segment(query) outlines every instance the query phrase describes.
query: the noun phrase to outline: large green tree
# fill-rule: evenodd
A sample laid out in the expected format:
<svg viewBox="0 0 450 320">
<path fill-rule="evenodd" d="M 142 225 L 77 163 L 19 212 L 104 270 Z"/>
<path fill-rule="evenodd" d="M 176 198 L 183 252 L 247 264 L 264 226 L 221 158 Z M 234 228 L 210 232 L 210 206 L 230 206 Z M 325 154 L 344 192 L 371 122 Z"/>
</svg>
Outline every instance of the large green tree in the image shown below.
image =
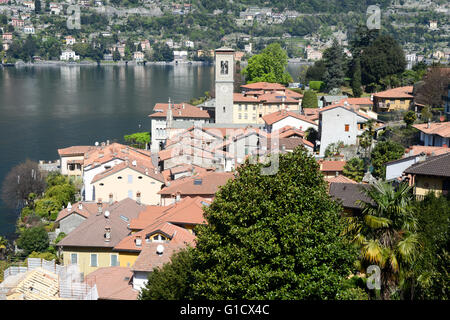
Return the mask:
<svg viewBox="0 0 450 320">
<path fill-rule="evenodd" d="M 344 176 L 345 176 L 355 181 L 360 182 L 361 182 L 364 176 L 364 160 L 359 158 L 351 158 L 345 165 L 343 171 Z"/>
<path fill-rule="evenodd" d="M 323 58 L 326 69 L 324 76 L 324 80 L 326 87 L 326 91 L 329 92 L 335 88 L 341 89 L 340 88 L 344 83 L 344 79 L 346 72 L 347 65 L 346 58 L 343 48 L 335 38 L 331 47 L 325 50 L 323 54 Z"/>
<path fill-rule="evenodd" d="M 204 210 L 208 224 L 197 229 L 198 240 L 194 252 L 193 297 L 199 299 L 335 299 L 344 294 L 343 281 L 351 274 L 356 257 L 355 252 L 342 233 L 344 229 L 343 220 L 340 215 L 342 208 L 328 196 L 326 184 L 315 160 L 302 146 L 290 153 L 280 156 L 278 170 L 274 175 L 261 175 L 262 164 L 246 164 L 237 170 L 236 178 L 229 182 L 218 191 L 212 204 Z"/>
<path fill-rule="evenodd" d="M 398 143 L 388 140 L 386 141 L 382 141 L 377 143 L 371 154 L 371 161 L 374 169 L 373 173 L 374 177 L 380 178 L 384 179 L 386 175 L 386 168 L 385 164 L 390 161 L 396 160 L 400 159 L 403 155 L 405 151 L 404 147 Z"/>
<path fill-rule="evenodd" d="M 366 85 L 374 83 L 379 83 L 382 78 L 404 72 L 406 67 L 406 61 L 404 51 L 397 41 L 392 37 L 388 35 L 380 35 L 368 46 L 364 48 L 361 54 L 361 65 L 362 81 L 363 85 Z"/>
<path fill-rule="evenodd" d="M 450 268 L 450 254 L 449 250 L 450 238 L 450 198 L 441 195 L 437 197 L 434 193 L 429 193 L 423 201 L 417 201 L 414 203 L 413 210 L 418 220 L 420 242 L 423 244 L 417 262 L 414 266 L 414 280 L 407 283 L 408 290 L 404 290 L 404 297 L 412 299 L 419 299 L 448 300 L 450 297 L 450 276 L 449 272 Z"/>
<path fill-rule="evenodd" d="M 272 43 L 265 48 L 261 53 L 253 56 L 249 59 L 248 64 L 242 71 L 247 83 L 262 82 L 280 83 L 286 85 L 290 82 L 292 82 L 292 78 L 286 69 L 288 61 L 287 55 L 279 43 Z"/>
<path fill-rule="evenodd" d="M 43 252 L 47 250 L 49 245 L 49 240 L 47 232 L 43 226 L 37 226 L 27 229 L 25 229 L 17 240 L 17 244 L 19 248 L 23 249 L 26 256 L 27 256 L 33 252 Z"/>
<path fill-rule="evenodd" d="M 353 68 L 351 84 L 352 88 L 353 96 L 356 97 L 361 97 L 362 93 L 363 93 L 361 79 L 361 67 L 360 60 L 361 59 L 357 58 L 353 61 Z"/>
<path fill-rule="evenodd" d="M 318 106 L 318 99 L 316 93 L 312 90 L 306 90 L 302 99 L 302 108 L 317 108 Z"/>
</svg>

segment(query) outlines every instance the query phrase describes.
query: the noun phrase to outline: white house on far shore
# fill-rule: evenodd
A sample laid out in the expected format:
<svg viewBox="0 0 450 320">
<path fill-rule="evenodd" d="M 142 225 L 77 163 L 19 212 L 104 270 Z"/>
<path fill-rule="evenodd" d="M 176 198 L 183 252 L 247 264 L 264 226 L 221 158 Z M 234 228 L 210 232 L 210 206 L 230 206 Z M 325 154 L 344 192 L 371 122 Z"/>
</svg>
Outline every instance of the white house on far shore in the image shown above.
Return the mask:
<svg viewBox="0 0 450 320">
<path fill-rule="evenodd" d="M 60 60 L 62 61 L 66 61 L 73 60 L 75 61 L 80 59 L 80 56 L 75 54 L 76 53 L 72 50 L 64 50 L 60 56 Z"/>
</svg>

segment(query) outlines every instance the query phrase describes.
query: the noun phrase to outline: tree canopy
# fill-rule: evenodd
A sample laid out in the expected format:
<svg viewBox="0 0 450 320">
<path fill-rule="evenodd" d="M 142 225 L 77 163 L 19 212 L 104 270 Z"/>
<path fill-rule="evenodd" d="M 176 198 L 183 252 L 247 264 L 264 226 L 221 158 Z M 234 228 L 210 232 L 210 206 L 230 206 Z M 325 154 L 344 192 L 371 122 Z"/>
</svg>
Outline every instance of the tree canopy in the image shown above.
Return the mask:
<svg viewBox="0 0 450 320">
<path fill-rule="evenodd" d="M 281 47 L 280 43 L 272 43 L 265 48 L 261 53 L 253 56 L 249 59 L 248 64 L 242 71 L 242 72 L 246 79 L 247 83 L 262 82 L 280 83 L 286 85 L 290 82 L 292 82 L 292 77 L 286 70 L 288 59 L 286 52 Z"/>
<path fill-rule="evenodd" d="M 278 172 L 274 175 L 260 175 L 262 164 L 247 164 L 239 168 L 236 178 L 221 188 L 211 205 L 205 209 L 205 217 L 208 224 L 197 229 L 198 241 L 194 252 L 194 274 L 193 298 L 207 299 L 334 299 L 344 290 L 342 284 L 344 280 L 352 271 L 355 253 L 341 234 L 344 227 L 343 221 L 340 216 L 341 207 L 331 199 L 326 192 L 326 184 L 316 162 L 303 147 L 299 147 L 292 153 L 280 155 Z"/>
</svg>

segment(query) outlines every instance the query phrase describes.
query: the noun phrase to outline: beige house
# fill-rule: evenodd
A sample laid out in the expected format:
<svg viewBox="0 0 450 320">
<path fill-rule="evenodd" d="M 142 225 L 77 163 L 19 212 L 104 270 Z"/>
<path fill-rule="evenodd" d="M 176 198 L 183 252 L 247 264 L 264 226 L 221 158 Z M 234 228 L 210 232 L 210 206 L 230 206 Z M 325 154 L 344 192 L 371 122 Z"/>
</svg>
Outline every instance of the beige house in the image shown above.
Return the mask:
<svg viewBox="0 0 450 320">
<path fill-rule="evenodd" d="M 112 196 L 115 201 L 120 201 L 127 198 L 133 199 L 144 204 L 152 205 L 156 205 L 160 203 L 160 196 L 158 193 L 161 189 L 164 183 L 163 175 L 153 168 L 146 166 L 144 162 L 133 160 L 131 163 L 127 161 L 124 162 L 96 175 L 91 182 L 95 195 L 96 199 L 108 199 Z"/>
<path fill-rule="evenodd" d="M 70 177 L 76 177 L 81 178 L 83 174 L 83 168 L 84 154 L 88 151 L 94 147 L 86 146 L 74 146 L 57 150 L 60 157 L 61 170 L 61 174 L 66 175 Z"/>
</svg>

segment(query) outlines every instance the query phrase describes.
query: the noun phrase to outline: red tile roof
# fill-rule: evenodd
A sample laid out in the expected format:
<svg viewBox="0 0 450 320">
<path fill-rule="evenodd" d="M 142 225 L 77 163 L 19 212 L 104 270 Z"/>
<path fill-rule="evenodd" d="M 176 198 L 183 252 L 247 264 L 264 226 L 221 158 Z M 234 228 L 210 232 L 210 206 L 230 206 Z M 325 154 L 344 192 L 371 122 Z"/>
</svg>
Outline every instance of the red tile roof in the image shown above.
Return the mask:
<svg viewBox="0 0 450 320">
<path fill-rule="evenodd" d="M 117 267 L 109 267 L 99 268 L 86 276 L 85 282 L 89 284 L 96 284 L 99 299 L 106 300 L 136 300 L 140 291 L 133 289 L 131 281 L 133 274 L 130 268 L 115 266 Z"/>
<path fill-rule="evenodd" d="M 279 121 L 288 117 L 292 117 L 309 123 L 314 125 L 317 126 L 317 124 L 309 118 L 305 116 L 291 111 L 285 110 L 280 110 L 266 115 L 262 117 L 266 124 L 271 125 L 274 123 Z"/>
<path fill-rule="evenodd" d="M 170 243 L 157 243 L 153 242 L 144 244 L 142 249 L 132 268 L 133 271 L 151 272 L 155 268 L 161 268 L 166 263 L 170 262 L 172 255 L 187 246 L 185 244 L 168 242 Z M 157 251 L 158 245 L 162 245 L 164 249 L 163 253 L 159 254 Z"/>
<path fill-rule="evenodd" d="M 218 191 L 219 187 L 226 184 L 228 180 L 234 178 L 234 174 L 226 172 L 207 172 L 207 173 L 196 175 L 198 176 L 186 177 L 182 178 L 171 182 L 170 185 L 162 189 L 158 194 L 165 195 L 175 195 L 178 191 L 182 196 L 191 195 L 196 196 L 209 195 L 207 196 L 213 195 Z"/>
<path fill-rule="evenodd" d="M 57 222 L 72 214 L 78 214 L 83 217 L 87 218 L 91 215 L 95 215 L 97 212 L 97 203 L 93 202 L 77 202 L 73 204 L 72 204 L 70 209 L 66 208 L 61 210 L 58 214 L 57 219 L 54 221 Z"/>
<path fill-rule="evenodd" d="M 206 119 L 210 117 L 207 111 L 194 106 L 187 103 L 183 103 L 179 104 L 172 104 L 172 112 L 173 118 L 202 118 Z M 169 103 L 157 103 L 152 110 L 156 112 L 148 116 L 154 118 L 166 117 Z"/>
<path fill-rule="evenodd" d="M 287 88 L 286 87 L 280 84 L 276 83 L 260 82 L 255 82 L 257 83 L 245 84 L 247 85 L 242 85 L 241 88 L 255 90 L 284 90 Z"/>
<path fill-rule="evenodd" d="M 151 155 L 150 151 L 146 150 L 137 149 L 132 147 L 117 143 L 113 143 L 109 145 L 94 147 L 85 153 L 83 163 L 84 167 L 93 166 L 91 167 L 96 167 L 102 164 L 110 161 L 114 159 L 129 160 L 130 162 L 134 160 L 148 162 L 151 166 Z"/>
<path fill-rule="evenodd" d="M 326 180 L 329 184 L 334 183 L 348 183 L 357 184 L 357 182 L 349 178 L 344 176 L 345 175 L 337 175 L 339 176 L 331 177 L 325 177 L 325 182 Z"/>
<path fill-rule="evenodd" d="M 382 98 L 414 98 L 413 93 L 413 86 L 403 86 L 405 87 L 400 87 L 376 93 L 372 96 Z"/>
<path fill-rule="evenodd" d="M 445 138 L 450 138 L 450 121 L 448 122 L 430 123 L 429 127 L 428 128 L 428 123 L 414 125 L 412 126 L 419 130 L 426 134 L 437 135 L 438 135 Z"/>
<path fill-rule="evenodd" d="M 158 181 L 163 182 L 165 181 L 163 176 L 160 172 L 156 171 L 151 162 L 149 161 L 141 161 L 133 160 L 137 162 L 133 162 L 126 161 L 119 164 L 96 175 L 93 179 L 91 183 L 94 183 L 105 178 L 121 171 L 128 168 L 144 175 L 144 176 L 148 176 Z M 136 165 L 132 164 L 135 163 Z"/>
<path fill-rule="evenodd" d="M 450 148 L 448 147 L 444 147 L 426 146 L 414 145 L 416 146 L 411 146 L 404 151 L 410 156 L 418 155 L 422 153 L 424 153 L 428 155 L 438 155 L 450 152 Z"/>
<path fill-rule="evenodd" d="M 345 98 L 337 102 L 336 104 L 344 105 L 345 101 L 346 102 L 350 105 L 356 105 L 360 106 L 369 105 L 373 105 L 373 101 L 370 98 L 366 97 L 362 97 L 360 98 Z"/>
<path fill-rule="evenodd" d="M 319 161 L 321 171 L 343 171 L 346 161 L 334 161 L 327 160 L 323 161 Z"/>
<path fill-rule="evenodd" d="M 130 220 L 137 217 L 139 213 L 145 209 L 145 206 L 137 204 L 134 200 L 128 198 L 110 205 L 103 202 L 103 214 L 97 215 L 92 214 L 75 229 L 58 243 L 57 246 L 68 247 L 93 247 L 112 248 L 130 233 L 128 226 Z M 111 230 L 111 236 L 110 241 L 105 241 L 105 227 L 109 226 Z M 107 211 L 111 212 L 108 218 L 103 215 Z"/>
<path fill-rule="evenodd" d="M 83 155 L 90 150 L 92 150 L 96 148 L 93 146 L 72 146 L 66 148 L 58 149 L 58 154 L 61 156 L 72 156 Z"/>
</svg>

